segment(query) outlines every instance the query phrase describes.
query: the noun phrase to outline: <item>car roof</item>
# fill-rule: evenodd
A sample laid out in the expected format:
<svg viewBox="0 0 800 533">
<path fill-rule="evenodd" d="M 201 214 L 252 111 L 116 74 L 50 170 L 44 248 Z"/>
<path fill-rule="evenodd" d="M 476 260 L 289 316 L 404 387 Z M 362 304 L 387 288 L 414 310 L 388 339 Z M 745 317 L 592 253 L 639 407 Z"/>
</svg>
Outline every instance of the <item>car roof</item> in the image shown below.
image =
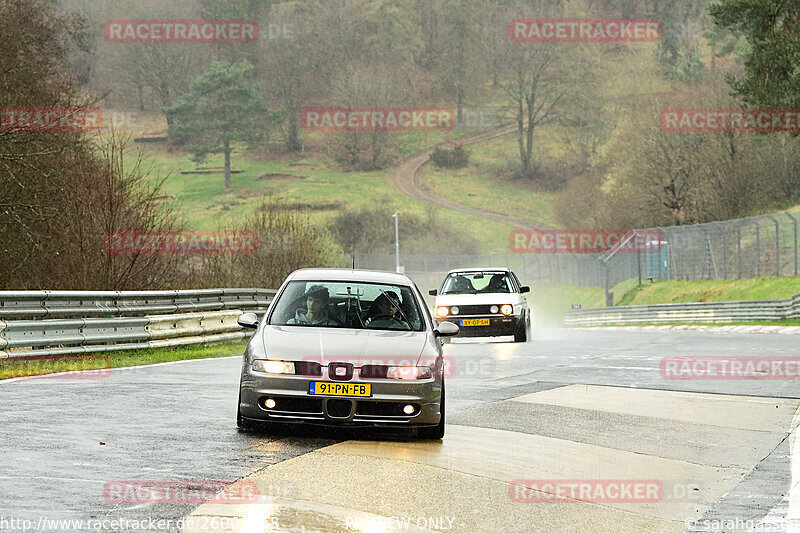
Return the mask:
<svg viewBox="0 0 800 533">
<path fill-rule="evenodd" d="M 383 271 L 365 270 L 357 269 L 323 268 L 311 268 L 297 270 L 290 274 L 287 279 L 293 281 L 347 281 L 358 282 L 379 283 L 403 285 L 409 286 L 413 284 L 410 278 L 406 275 Z"/>
<path fill-rule="evenodd" d="M 447 277 L 455 273 L 461 273 L 484 272 L 496 272 L 509 273 L 512 271 L 508 268 L 504 267 L 478 267 L 476 268 L 462 268 L 450 270 L 447 274 Z"/>
</svg>

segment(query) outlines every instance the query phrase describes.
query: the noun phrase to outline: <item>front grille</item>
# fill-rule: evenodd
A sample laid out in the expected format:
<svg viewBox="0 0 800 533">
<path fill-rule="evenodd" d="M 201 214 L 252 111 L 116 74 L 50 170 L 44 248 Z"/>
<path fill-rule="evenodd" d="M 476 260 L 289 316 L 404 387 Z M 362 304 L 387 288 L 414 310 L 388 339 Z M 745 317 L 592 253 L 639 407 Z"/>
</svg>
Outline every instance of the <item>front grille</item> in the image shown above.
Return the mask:
<svg viewBox="0 0 800 533">
<path fill-rule="evenodd" d="M 329 416 L 339 418 L 346 418 L 350 415 L 352 407 L 352 402 L 349 400 L 333 399 L 327 401 L 327 411 Z"/>
<path fill-rule="evenodd" d="M 294 361 L 295 369 L 295 373 L 299 375 L 312 376 L 318 377 L 322 375 L 322 368 L 320 363 L 307 361 Z"/>
<path fill-rule="evenodd" d="M 479 315 L 492 314 L 490 309 L 493 305 L 456 305 L 459 309 L 459 314 L 453 316 L 470 315 Z M 499 308 L 501 304 L 494 304 Z"/>
<path fill-rule="evenodd" d="M 407 403 L 391 402 L 365 401 L 357 401 L 356 415 L 381 416 L 410 416 L 403 412 L 403 408 Z M 413 404 L 415 408 L 415 413 L 419 413 L 419 405 Z"/>
<path fill-rule="evenodd" d="M 384 365 L 363 365 L 360 370 L 360 377 L 363 379 L 386 379 L 388 374 L 388 366 Z"/>
<path fill-rule="evenodd" d="M 278 397 L 274 399 L 277 405 L 267 411 L 275 411 L 299 413 L 314 414 L 322 414 L 322 399 L 301 397 Z M 264 406 L 264 401 L 268 398 L 264 397 L 261 401 L 261 405 Z"/>
</svg>

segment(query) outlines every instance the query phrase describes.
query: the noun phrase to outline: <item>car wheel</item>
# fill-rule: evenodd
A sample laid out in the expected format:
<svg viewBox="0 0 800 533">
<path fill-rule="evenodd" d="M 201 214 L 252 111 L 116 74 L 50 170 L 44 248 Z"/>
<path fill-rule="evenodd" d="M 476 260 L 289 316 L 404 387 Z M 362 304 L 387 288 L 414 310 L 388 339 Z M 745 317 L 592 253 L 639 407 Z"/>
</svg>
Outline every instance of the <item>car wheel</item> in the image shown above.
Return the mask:
<svg viewBox="0 0 800 533">
<path fill-rule="evenodd" d="M 424 439 L 439 440 L 444 437 L 445 429 L 445 396 L 444 379 L 442 382 L 442 387 L 440 409 L 441 416 L 440 421 L 436 426 L 420 428 L 418 431 L 418 436 Z"/>
<path fill-rule="evenodd" d="M 527 342 L 527 330 L 528 332 L 527 323 L 527 315 L 520 320 L 520 324 L 517 329 L 514 335 L 514 342 Z"/>
<path fill-rule="evenodd" d="M 252 422 L 247 419 L 242 417 L 241 412 L 240 406 L 241 400 L 241 386 L 237 402 L 237 429 L 244 431 L 250 431 L 254 429 Z"/>
<path fill-rule="evenodd" d="M 268 432 L 272 425 L 268 422 L 262 422 L 246 418 L 241 415 L 240 403 L 241 401 L 241 388 L 239 394 L 239 399 L 237 403 L 237 428 L 243 432 L 255 432 L 257 431 L 261 433 Z"/>
<path fill-rule="evenodd" d="M 237 429 L 244 431 L 251 431 L 255 428 L 253 424 L 249 419 L 243 418 L 239 412 L 237 412 Z"/>
</svg>

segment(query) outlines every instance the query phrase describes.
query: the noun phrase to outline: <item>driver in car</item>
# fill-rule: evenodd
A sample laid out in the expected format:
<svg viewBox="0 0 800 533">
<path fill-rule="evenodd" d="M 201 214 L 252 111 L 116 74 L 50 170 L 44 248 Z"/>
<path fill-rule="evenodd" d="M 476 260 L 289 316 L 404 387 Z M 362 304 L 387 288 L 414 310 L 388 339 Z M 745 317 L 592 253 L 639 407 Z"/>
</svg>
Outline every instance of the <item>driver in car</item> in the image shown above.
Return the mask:
<svg viewBox="0 0 800 533">
<path fill-rule="evenodd" d="M 399 298 L 395 292 L 391 291 L 387 291 L 382 293 L 375 301 L 367 319 L 365 320 L 364 325 L 366 326 L 371 324 L 375 327 L 385 327 L 403 329 L 411 329 L 408 323 L 399 310 L 400 305 Z"/>
<path fill-rule="evenodd" d="M 335 319 L 330 316 L 328 309 L 329 293 L 327 288 L 319 285 L 313 285 L 305 292 L 306 308 L 299 307 L 296 311 L 295 317 L 287 321 L 287 324 L 312 325 L 318 325 L 322 326 L 333 325 L 340 325 Z"/>
</svg>

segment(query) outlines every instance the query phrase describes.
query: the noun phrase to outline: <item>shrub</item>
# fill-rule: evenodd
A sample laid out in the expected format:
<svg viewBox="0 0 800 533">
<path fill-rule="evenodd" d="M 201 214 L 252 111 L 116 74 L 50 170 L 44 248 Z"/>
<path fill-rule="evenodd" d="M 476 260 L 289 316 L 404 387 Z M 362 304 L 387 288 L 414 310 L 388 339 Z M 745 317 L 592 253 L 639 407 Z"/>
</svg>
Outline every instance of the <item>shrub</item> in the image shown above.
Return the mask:
<svg viewBox="0 0 800 533">
<path fill-rule="evenodd" d="M 458 145 L 454 149 L 450 150 L 443 148 L 436 148 L 432 153 L 430 159 L 437 167 L 448 168 L 463 168 L 467 166 L 469 162 L 469 155 L 462 146 Z"/>
</svg>

